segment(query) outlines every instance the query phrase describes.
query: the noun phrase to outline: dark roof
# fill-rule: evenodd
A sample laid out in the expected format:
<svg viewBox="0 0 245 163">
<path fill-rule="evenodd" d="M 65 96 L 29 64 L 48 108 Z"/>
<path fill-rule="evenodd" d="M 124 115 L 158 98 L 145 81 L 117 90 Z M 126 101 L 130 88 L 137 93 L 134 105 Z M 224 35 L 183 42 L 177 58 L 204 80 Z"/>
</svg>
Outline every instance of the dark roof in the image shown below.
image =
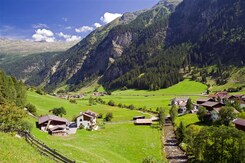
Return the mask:
<svg viewBox="0 0 245 163">
<path fill-rule="evenodd" d="M 197 101 L 205 102 L 211 100 L 211 98 L 198 98 Z"/>
<path fill-rule="evenodd" d="M 67 122 L 65 123 L 69 122 L 67 119 L 53 115 L 44 115 L 46 116 L 39 117 L 38 120 L 38 124 L 41 124 L 50 120 L 62 122 Z"/>
<path fill-rule="evenodd" d="M 245 126 L 245 119 L 242 119 L 238 118 L 234 120 L 233 123 L 239 125 Z"/>
<path fill-rule="evenodd" d="M 89 110 L 88 109 L 85 113 L 95 117 L 97 117 L 97 113 L 93 112 Z"/>
<path fill-rule="evenodd" d="M 213 107 L 219 104 L 222 104 L 218 102 L 212 102 L 208 101 L 202 104 L 200 104 L 201 106 L 208 107 Z"/>
</svg>

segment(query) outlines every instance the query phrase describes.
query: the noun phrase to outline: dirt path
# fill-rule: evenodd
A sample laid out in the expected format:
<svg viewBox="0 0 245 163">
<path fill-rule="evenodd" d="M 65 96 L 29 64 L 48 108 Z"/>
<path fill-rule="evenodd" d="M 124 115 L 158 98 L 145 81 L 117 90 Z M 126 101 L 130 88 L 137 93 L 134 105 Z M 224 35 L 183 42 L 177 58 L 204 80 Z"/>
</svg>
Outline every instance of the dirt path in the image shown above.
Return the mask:
<svg viewBox="0 0 245 163">
<path fill-rule="evenodd" d="M 177 142 L 176 136 L 174 132 L 174 128 L 171 122 L 171 121 L 167 120 L 165 124 L 164 129 L 165 136 L 164 137 L 164 147 L 166 155 L 167 160 L 168 158 L 169 163 L 183 163 L 187 162 L 187 157 L 185 153 L 178 147 Z"/>
</svg>

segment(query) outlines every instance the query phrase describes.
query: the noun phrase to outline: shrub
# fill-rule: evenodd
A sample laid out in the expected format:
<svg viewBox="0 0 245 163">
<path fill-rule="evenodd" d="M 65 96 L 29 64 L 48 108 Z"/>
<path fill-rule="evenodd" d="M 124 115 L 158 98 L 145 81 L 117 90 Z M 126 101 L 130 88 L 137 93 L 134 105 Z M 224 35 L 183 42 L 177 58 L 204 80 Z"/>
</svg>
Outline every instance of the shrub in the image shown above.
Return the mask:
<svg viewBox="0 0 245 163">
<path fill-rule="evenodd" d="M 112 100 L 111 99 L 108 103 L 108 105 L 113 106 L 115 106 L 115 102 Z"/>
<path fill-rule="evenodd" d="M 100 119 L 103 118 L 103 114 L 101 113 L 99 113 L 97 117 L 98 118 Z"/>
<path fill-rule="evenodd" d="M 29 102 L 26 106 L 26 107 L 28 111 L 29 112 L 35 115 L 36 113 L 36 109 L 35 105 L 34 105 L 30 103 Z"/>
<path fill-rule="evenodd" d="M 107 120 L 107 122 L 112 120 L 113 116 L 114 115 L 110 112 L 111 113 L 107 113 L 104 119 L 106 122 Z"/>
<path fill-rule="evenodd" d="M 69 102 L 72 103 L 76 104 L 76 102 L 77 104 L 76 99 L 70 99 Z"/>
<path fill-rule="evenodd" d="M 135 106 L 131 104 L 131 105 L 128 106 L 129 109 L 134 110 L 135 108 Z"/>
</svg>

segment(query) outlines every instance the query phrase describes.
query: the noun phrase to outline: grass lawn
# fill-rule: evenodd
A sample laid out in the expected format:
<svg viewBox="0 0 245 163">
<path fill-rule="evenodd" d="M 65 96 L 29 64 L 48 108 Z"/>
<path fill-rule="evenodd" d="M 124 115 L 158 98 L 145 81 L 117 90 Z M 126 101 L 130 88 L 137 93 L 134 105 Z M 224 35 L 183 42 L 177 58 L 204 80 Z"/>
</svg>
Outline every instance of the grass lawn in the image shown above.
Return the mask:
<svg viewBox="0 0 245 163">
<path fill-rule="evenodd" d="M 49 109 L 62 106 L 66 109 L 67 115 L 63 116 L 70 120 L 74 115 L 78 115 L 80 111 L 83 111 L 89 109 L 96 112 L 105 114 L 108 112 L 112 112 L 114 117 L 111 122 L 123 122 L 125 123 L 106 124 L 104 129 L 97 131 L 92 131 L 80 130 L 74 135 L 70 135 L 66 137 L 59 137 L 51 136 L 46 133 L 42 132 L 38 129 L 34 128 L 32 134 L 52 148 L 57 149 L 62 153 L 78 162 L 142 162 L 143 159 L 148 156 L 153 156 L 157 159 L 163 159 L 160 130 L 149 126 L 136 126 L 131 122 L 125 122 L 131 120 L 133 116 L 144 115 L 144 113 L 141 113 L 135 110 L 131 110 L 99 104 L 91 106 L 88 105 L 88 100 L 77 100 L 77 104 L 70 103 L 69 101 L 46 95 L 41 96 L 33 92 L 28 92 L 27 97 L 28 101 L 36 106 L 38 114 L 47 114 Z M 36 120 L 29 117 L 29 121 L 34 125 Z M 150 116 L 145 113 L 146 118 Z"/>
<path fill-rule="evenodd" d="M 187 114 L 180 116 L 176 118 L 175 122 L 176 126 L 179 126 L 180 122 L 182 121 L 184 125 L 185 126 L 192 125 L 190 124 L 195 124 L 196 122 L 196 125 L 199 121 L 199 120 L 196 114 Z"/>
<path fill-rule="evenodd" d="M 42 156 L 30 145 L 26 142 L 24 138 L 18 138 L 5 133 L 0 132 L 0 161 L 1 163 L 20 162 L 30 163 L 39 162 L 53 162 L 44 156 Z"/>
<path fill-rule="evenodd" d="M 131 162 L 140 163 L 144 158 L 148 156 L 152 156 L 157 159 L 162 159 L 160 130 L 149 126 L 136 126 L 131 123 L 125 123 L 121 124 L 106 124 L 104 129 L 96 131 L 79 130 L 75 135 L 70 135 L 65 137 L 61 137 L 51 136 L 35 128 L 32 132 L 34 136 L 42 141 L 50 147 L 58 150 L 59 152 L 64 154 L 68 157 L 76 160 L 76 162 Z M 31 121 L 36 121 L 32 119 Z"/>
<path fill-rule="evenodd" d="M 98 104 L 90 106 L 88 104 L 88 100 L 77 100 L 77 104 L 73 104 L 71 103 L 67 100 L 57 98 L 52 96 L 46 95 L 40 95 L 34 92 L 32 92 L 28 91 L 27 96 L 27 101 L 33 104 L 37 107 L 37 111 L 38 115 L 41 115 L 50 114 L 49 112 L 52 108 L 59 107 L 63 106 L 66 110 L 67 114 L 63 116 L 69 120 L 72 120 L 73 117 L 78 115 L 82 111 L 91 110 L 97 113 L 101 113 L 105 115 L 106 113 L 111 112 L 113 113 L 113 117 L 112 122 L 123 121 L 127 121 L 132 120 L 133 116 L 143 115 L 145 114 L 139 112 L 135 110 L 131 111 L 131 110 L 121 108 Z M 144 115 L 147 117 L 149 115 Z"/>
<path fill-rule="evenodd" d="M 177 84 L 165 89 L 161 89 L 156 91 L 138 90 L 130 90 L 120 91 L 116 91 L 111 94 L 115 95 L 175 95 L 173 96 L 180 95 L 198 95 L 202 93 L 207 90 L 207 86 L 201 83 L 193 81 L 191 81 L 187 79 L 183 80 L 185 81 L 180 82 Z"/>
</svg>

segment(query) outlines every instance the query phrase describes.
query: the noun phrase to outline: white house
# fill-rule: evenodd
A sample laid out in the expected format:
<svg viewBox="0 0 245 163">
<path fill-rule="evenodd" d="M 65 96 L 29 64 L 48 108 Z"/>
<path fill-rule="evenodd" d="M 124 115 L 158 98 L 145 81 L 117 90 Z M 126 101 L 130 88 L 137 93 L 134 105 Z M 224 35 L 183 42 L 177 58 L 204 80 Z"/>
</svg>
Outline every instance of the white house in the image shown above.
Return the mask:
<svg viewBox="0 0 245 163">
<path fill-rule="evenodd" d="M 86 129 L 97 130 L 98 128 L 97 124 L 96 126 L 97 119 L 96 121 L 97 113 L 93 112 L 89 110 L 85 111 L 87 112 L 80 112 L 79 116 L 76 117 L 76 122 L 78 129 L 81 125 L 82 126 Z"/>
</svg>

